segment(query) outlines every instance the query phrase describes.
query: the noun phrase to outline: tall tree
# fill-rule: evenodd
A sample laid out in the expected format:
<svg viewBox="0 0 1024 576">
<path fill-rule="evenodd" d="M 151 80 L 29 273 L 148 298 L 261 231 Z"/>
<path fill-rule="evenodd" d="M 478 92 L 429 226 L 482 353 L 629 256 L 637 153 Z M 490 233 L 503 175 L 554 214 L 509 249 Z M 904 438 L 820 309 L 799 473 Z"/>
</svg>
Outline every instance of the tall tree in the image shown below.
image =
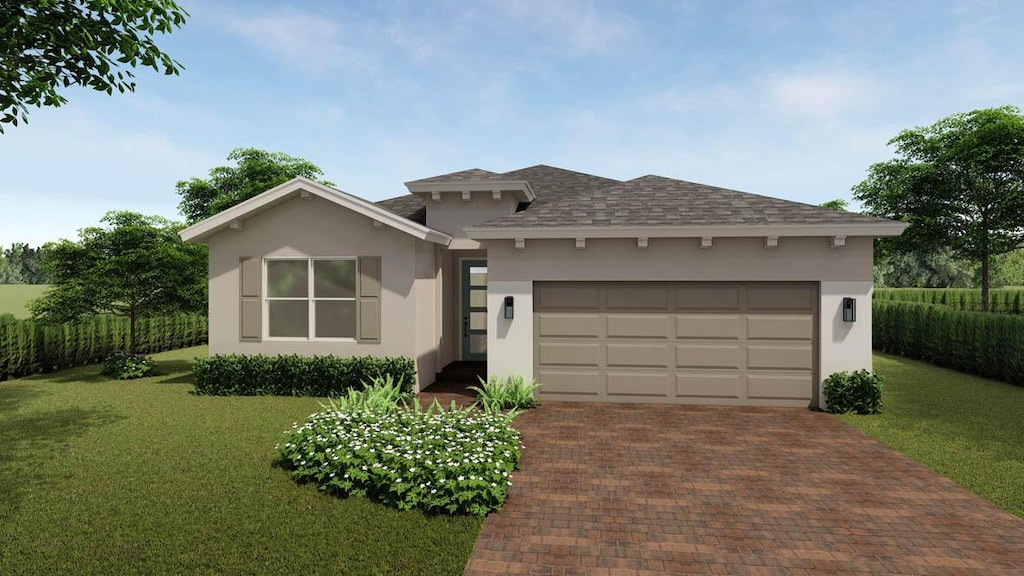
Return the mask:
<svg viewBox="0 0 1024 576">
<path fill-rule="evenodd" d="M 854 187 L 854 195 L 872 214 L 903 220 L 911 225 L 891 246 L 897 251 L 930 252 L 941 246 L 949 247 L 954 255 L 980 263 L 982 310 L 988 310 L 991 258 L 1024 245 L 1024 116 L 1017 107 L 1005 106 L 952 115 L 930 126 L 904 130 L 888 143 L 896 148 L 896 159 L 870 166 L 868 178 Z"/>
<path fill-rule="evenodd" d="M 182 226 L 162 218 L 124 211 L 106 213 L 101 222 L 107 226 L 81 229 L 79 242 L 64 240 L 44 246 L 45 264 L 52 277 L 53 287 L 42 297 L 31 303 L 32 317 L 50 321 L 71 321 L 83 316 L 107 313 L 126 317 L 130 319 L 131 351 L 135 351 L 137 318 L 174 312 L 201 312 L 206 310 L 206 269 L 207 253 L 204 245 L 185 244 L 177 234 Z"/>
<path fill-rule="evenodd" d="M 318 181 L 323 174 L 322 169 L 307 160 L 290 156 L 280 152 L 269 152 L 253 148 L 235 148 L 226 159 L 236 162 L 237 166 L 219 166 L 210 170 L 208 179 L 196 178 L 179 181 L 175 187 L 182 199 L 179 205 L 179 211 L 191 225 L 298 176 Z M 325 184 L 332 185 L 329 181 L 321 181 Z"/>
<path fill-rule="evenodd" d="M 6 124 L 16 124 L 27 121 L 28 106 L 61 106 L 68 101 L 57 89 L 73 86 L 87 87 L 109 93 L 135 91 L 133 68 L 143 66 L 169 75 L 179 73 L 182 66 L 156 46 L 152 35 L 169 33 L 183 25 L 188 13 L 171 0 L 33 0 L 20 2 L 0 1 L 0 134 Z"/>
<path fill-rule="evenodd" d="M 31 248 L 27 243 L 12 243 L 10 247 L 0 251 L 0 284 L 48 284 L 48 277 L 42 264 L 42 248 Z"/>
</svg>

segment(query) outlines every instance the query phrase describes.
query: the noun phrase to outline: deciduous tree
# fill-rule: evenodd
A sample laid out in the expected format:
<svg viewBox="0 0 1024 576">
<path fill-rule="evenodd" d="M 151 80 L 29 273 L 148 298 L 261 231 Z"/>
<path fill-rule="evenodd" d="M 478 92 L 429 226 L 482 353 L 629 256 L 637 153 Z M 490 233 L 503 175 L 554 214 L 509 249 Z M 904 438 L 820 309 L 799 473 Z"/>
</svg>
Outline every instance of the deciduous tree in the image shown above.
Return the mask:
<svg viewBox="0 0 1024 576">
<path fill-rule="evenodd" d="M 221 166 L 211 169 L 207 179 L 197 178 L 179 181 L 176 187 L 182 199 L 179 205 L 179 211 L 191 225 L 298 176 L 318 180 L 324 174 L 318 166 L 307 160 L 290 156 L 280 152 L 269 152 L 253 148 L 237 148 L 228 155 L 227 160 L 236 162 L 236 166 Z M 332 185 L 329 181 L 323 184 Z"/>
<path fill-rule="evenodd" d="M 38 319 L 62 322 L 93 314 L 112 314 L 129 317 L 132 352 L 136 341 L 136 320 L 142 317 L 177 312 L 203 312 L 206 308 L 206 270 L 207 252 L 205 246 L 184 243 L 178 235 L 181 225 L 156 216 L 148 216 L 128 211 L 112 211 L 100 221 L 107 226 L 82 228 L 78 242 L 67 240 L 47 244 L 44 249 L 44 262 L 52 278 L 53 287 L 42 297 L 31 304 L 33 316 Z"/>
<path fill-rule="evenodd" d="M 870 166 L 868 178 L 854 188 L 854 195 L 872 214 L 903 220 L 911 225 L 891 246 L 897 251 L 931 252 L 940 247 L 949 247 L 955 256 L 972 260 L 980 264 L 982 308 L 988 310 L 991 259 L 995 256 L 1014 250 L 1024 244 L 1024 116 L 1017 107 L 1006 106 L 952 115 L 929 126 L 905 130 L 888 142 L 896 148 L 896 159 Z"/>
</svg>

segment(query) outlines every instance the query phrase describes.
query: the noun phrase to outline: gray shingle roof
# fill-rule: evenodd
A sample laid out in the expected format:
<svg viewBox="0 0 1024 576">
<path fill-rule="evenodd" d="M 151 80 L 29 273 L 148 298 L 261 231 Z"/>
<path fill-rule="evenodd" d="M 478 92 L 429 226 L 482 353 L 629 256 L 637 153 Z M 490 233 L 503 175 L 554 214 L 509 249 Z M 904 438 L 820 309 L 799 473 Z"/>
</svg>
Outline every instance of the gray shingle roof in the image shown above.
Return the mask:
<svg viewBox="0 0 1024 576">
<path fill-rule="evenodd" d="M 889 222 L 884 219 L 707 185 L 650 175 L 625 182 L 543 165 L 498 174 L 477 168 L 414 181 L 418 183 L 451 181 L 526 180 L 536 195 L 536 200 L 515 213 L 473 226 L 477 228 L 558 227 L 642 227 L 704 225 L 835 224 L 867 224 Z M 422 224 L 425 220 L 426 205 L 412 194 L 376 203 L 388 210 Z"/>
<path fill-rule="evenodd" d="M 424 203 L 419 197 L 409 194 L 404 196 L 388 199 L 376 202 L 376 205 L 381 207 L 397 215 L 421 224 L 426 224 L 426 208 Z"/>
<path fill-rule="evenodd" d="M 477 168 L 472 168 L 464 170 L 427 178 L 407 182 L 406 184 L 419 184 L 439 182 L 460 182 L 496 180 L 503 179 L 503 175 Z"/>
<path fill-rule="evenodd" d="M 602 227 L 718 225 L 878 223 L 885 220 L 861 214 L 846 212 L 775 198 L 657 176 L 646 176 L 613 185 L 605 185 L 565 195 L 554 201 L 538 205 L 539 200 L 523 211 L 480 224 L 477 228 L 516 227 Z"/>
</svg>

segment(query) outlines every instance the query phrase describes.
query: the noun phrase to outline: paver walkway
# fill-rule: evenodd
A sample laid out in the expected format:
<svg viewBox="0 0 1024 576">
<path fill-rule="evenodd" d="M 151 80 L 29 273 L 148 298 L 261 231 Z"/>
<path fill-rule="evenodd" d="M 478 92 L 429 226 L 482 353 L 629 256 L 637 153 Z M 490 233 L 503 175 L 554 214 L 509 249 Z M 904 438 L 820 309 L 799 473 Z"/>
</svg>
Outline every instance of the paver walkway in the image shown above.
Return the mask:
<svg viewBox="0 0 1024 576">
<path fill-rule="evenodd" d="M 464 574 L 610 575 L 694 573 L 727 574 L 895 573 L 900 574 L 1024 574 L 1024 522 L 828 415 L 808 410 L 565 403 L 548 403 L 517 418 L 515 426 L 524 433 L 525 454 L 505 508 L 487 518 Z"/>
</svg>

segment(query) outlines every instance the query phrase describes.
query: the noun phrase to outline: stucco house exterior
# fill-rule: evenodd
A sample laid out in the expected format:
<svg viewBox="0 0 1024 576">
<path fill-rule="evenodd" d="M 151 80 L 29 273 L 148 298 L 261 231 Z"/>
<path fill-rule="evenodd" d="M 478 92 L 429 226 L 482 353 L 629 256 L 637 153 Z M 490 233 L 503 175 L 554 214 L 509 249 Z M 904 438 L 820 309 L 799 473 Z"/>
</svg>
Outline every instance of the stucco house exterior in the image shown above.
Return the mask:
<svg viewBox="0 0 1024 576">
<path fill-rule="evenodd" d="M 415 359 L 418 391 L 430 385 L 441 368 L 457 360 L 485 361 L 490 375 L 517 374 L 542 381 L 541 400 L 820 406 L 822 380 L 834 371 L 871 368 L 871 309 L 873 238 L 901 234 L 903 223 L 657 176 L 622 181 L 541 165 L 503 173 L 472 169 L 405 183 L 410 194 L 376 203 L 299 177 L 181 231 L 182 239 L 209 245 L 210 353 L 274 354 L 401 355 Z"/>
</svg>

